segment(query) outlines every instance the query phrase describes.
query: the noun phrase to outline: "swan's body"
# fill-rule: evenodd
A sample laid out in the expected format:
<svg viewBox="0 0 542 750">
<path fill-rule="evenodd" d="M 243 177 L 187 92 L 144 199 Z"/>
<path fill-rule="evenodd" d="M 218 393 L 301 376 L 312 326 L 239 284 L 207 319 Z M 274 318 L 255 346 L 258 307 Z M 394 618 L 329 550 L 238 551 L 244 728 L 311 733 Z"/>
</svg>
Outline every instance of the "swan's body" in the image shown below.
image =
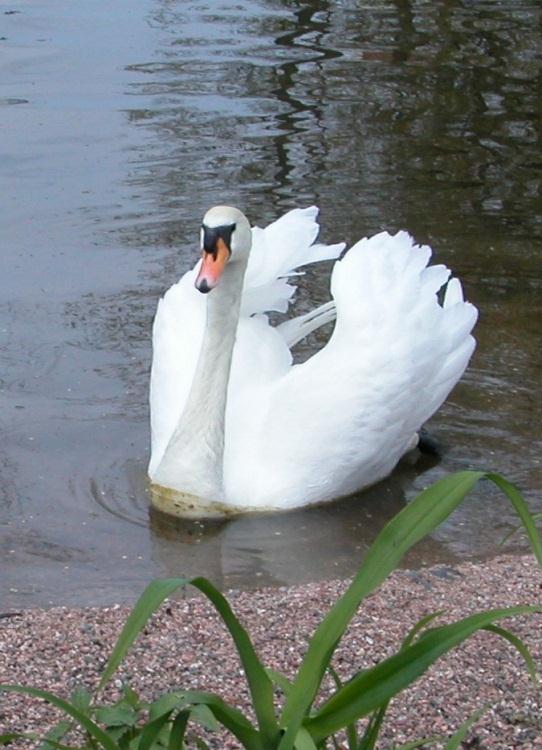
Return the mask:
<svg viewBox="0 0 542 750">
<path fill-rule="evenodd" d="M 294 290 L 285 280 L 302 264 L 338 257 L 344 245 L 315 245 L 317 208 L 294 210 L 264 230 L 252 229 L 252 253 L 249 227 L 240 211 L 218 206 L 206 215 L 203 228 L 217 237 L 227 225 L 234 225 L 230 262 L 224 261 L 224 273 L 209 295 L 200 293 L 215 285 L 212 256 L 204 251 L 204 260 L 171 287 L 159 304 L 153 331 L 154 352 L 151 379 L 152 456 L 148 472 L 153 484 L 175 492 L 157 492 L 154 504 L 176 515 L 205 515 L 246 510 L 288 509 L 340 497 L 373 483 L 389 474 L 403 454 L 414 446 L 418 429 L 440 406 L 466 367 L 476 343 L 470 333 L 477 317 L 476 308 L 463 301 L 461 286 L 444 265 L 427 267 L 431 248 L 416 246 L 405 231 L 393 236 L 383 233 L 357 243 L 332 267 L 331 290 L 334 301 L 274 328 L 263 313 L 286 310 Z M 335 329 L 327 345 L 302 364 L 292 365 L 291 345 L 336 315 Z M 448 282 L 442 307 L 436 293 Z"/>
</svg>

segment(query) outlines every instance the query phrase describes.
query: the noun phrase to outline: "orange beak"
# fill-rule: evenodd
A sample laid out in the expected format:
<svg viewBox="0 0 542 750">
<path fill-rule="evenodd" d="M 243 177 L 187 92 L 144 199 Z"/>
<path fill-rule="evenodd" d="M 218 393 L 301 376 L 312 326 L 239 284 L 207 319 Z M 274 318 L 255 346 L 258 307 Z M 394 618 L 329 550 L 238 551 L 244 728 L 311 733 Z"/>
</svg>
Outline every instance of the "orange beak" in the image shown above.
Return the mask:
<svg viewBox="0 0 542 750">
<path fill-rule="evenodd" d="M 216 287 L 223 273 L 226 264 L 230 256 L 230 252 L 226 244 L 222 238 L 218 237 L 213 252 L 209 252 L 204 249 L 202 255 L 202 263 L 197 277 L 195 283 L 196 288 L 203 293 L 207 293 Z"/>
</svg>

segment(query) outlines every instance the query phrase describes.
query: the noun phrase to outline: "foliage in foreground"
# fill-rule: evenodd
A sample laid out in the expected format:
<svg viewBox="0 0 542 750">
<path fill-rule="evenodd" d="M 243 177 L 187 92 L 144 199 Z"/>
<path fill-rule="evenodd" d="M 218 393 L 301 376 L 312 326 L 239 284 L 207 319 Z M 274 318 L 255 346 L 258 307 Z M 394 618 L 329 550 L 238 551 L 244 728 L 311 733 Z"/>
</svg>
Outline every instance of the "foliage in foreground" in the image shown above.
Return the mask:
<svg viewBox="0 0 542 750">
<path fill-rule="evenodd" d="M 91 750 L 182 750 L 188 738 L 199 748 L 209 747 L 200 737 L 186 734 L 190 724 L 216 730 L 220 725 L 232 733 L 246 750 L 315 750 L 338 746 L 337 733 L 344 732 L 350 750 L 374 750 L 390 700 L 417 679 L 435 661 L 481 628 L 496 633 L 513 645 L 522 656 L 531 675 L 536 680 L 534 662 L 523 642 L 496 622 L 510 616 L 542 611 L 542 607 L 522 606 L 481 612 L 449 624 L 434 625 L 439 613 L 428 614 L 413 627 L 396 654 L 355 675 L 344 685 L 331 667 L 333 653 L 361 602 L 381 584 L 410 548 L 444 521 L 479 479 L 490 479 L 507 495 L 522 523 L 538 561 L 542 567 L 542 541 L 520 492 L 500 475 L 468 471 L 445 477 L 416 498 L 385 526 L 367 553 L 361 567 L 348 589 L 329 611 L 313 635 L 294 681 L 266 668 L 259 659 L 247 634 L 221 593 L 206 578 L 155 580 L 149 584 L 128 618 L 107 663 L 95 696 L 80 688 L 67 701 L 44 690 L 18 685 L 0 686 L 5 691 L 22 693 L 41 698 L 64 712 L 67 718 L 55 726 L 42 740 L 41 750 L 69 750 L 73 747 L 63 743 L 70 728 L 78 724 L 86 739 L 81 747 Z M 256 723 L 212 692 L 175 690 L 162 695 L 152 703 L 145 703 L 127 686 L 120 701 L 105 707 L 96 700 L 152 614 L 170 594 L 187 583 L 197 588 L 213 603 L 233 638 L 248 681 Z M 446 750 L 459 748 L 470 727 L 483 712 L 484 708 L 472 715 L 446 742 Z M 327 700 L 317 702 L 323 678 L 329 671 L 335 682 L 335 690 Z M 13 732 L 0 736 L 0 746 L 18 739 L 38 739 L 34 734 Z M 424 738 L 395 749 L 409 750 L 443 738 Z M 277 688 L 284 694 L 283 707 L 279 713 L 274 701 Z M 363 733 L 357 730 L 358 719 L 367 718 Z"/>
</svg>

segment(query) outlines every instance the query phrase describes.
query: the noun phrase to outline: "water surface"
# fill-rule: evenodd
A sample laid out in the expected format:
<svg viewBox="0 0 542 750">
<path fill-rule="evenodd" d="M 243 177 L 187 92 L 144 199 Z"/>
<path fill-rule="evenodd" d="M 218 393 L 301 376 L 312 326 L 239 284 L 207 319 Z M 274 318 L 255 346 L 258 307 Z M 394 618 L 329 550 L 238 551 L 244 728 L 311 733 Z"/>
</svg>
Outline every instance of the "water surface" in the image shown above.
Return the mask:
<svg viewBox="0 0 542 750">
<path fill-rule="evenodd" d="M 2 607 L 131 601 L 152 575 L 203 573 L 222 586 L 280 585 L 351 573 L 379 527 L 420 489 L 448 471 L 469 467 L 498 469 L 521 486 L 533 508 L 540 510 L 541 402 L 542 71 L 541 10 L 537 2 L 342 2 L 263 0 L 206 3 L 141 0 L 119 4 L 26 1 L 7 5 L 0 15 L 3 74 L 0 95 L 3 256 L 0 305 L 0 588 Z M 406 228 L 462 278 L 468 297 L 479 306 L 478 349 L 467 374 L 429 426 L 447 449 L 439 465 L 404 466 L 379 487 L 340 503 L 291 515 L 243 518 L 221 524 L 170 524 L 150 512 L 145 474 L 149 443 L 147 395 L 152 317 L 159 295 L 196 260 L 198 227 L 205 209 L 222 201 L 240 205 L 255 223 L 264 224 L 290 208 L 315 203 L 321 207 L 322 239 L 352 241 L 381 229 Z M 411 557 L 411 564 L 488 556 L 514 522 L 506 504 L 486 485 Z M 328 298 L 328 267 L 306 275 L 298 298 L 300 311 Z M 323 342 L 323 334 L 303 343 L 298 355 L 305 358 Z"/>
</svg>

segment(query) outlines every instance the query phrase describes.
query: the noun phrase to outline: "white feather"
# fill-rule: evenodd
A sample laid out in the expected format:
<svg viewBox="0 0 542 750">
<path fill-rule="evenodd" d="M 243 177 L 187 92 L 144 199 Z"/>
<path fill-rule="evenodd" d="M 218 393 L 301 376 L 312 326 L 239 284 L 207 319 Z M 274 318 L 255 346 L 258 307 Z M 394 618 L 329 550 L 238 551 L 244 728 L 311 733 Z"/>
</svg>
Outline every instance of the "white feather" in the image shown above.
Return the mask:
<svg viewBox="0 0 542 750">
<path fill-rule="evenodd" d="M 392 236 L 385 232 L 358 241 L 333 268 L 331 279 L 332 301 L 309 313 L 273 328 L 264 312 L 274 310 L 286 311 L 295 289 L 285 280 L 304 264 L 337 257 L 344 245 L 315 245 L 317 208 L 293 210 L 265 229 L 253 229 L 253 246 L 245 277 L 242 302 L 227 393 L 223 466 L 223 499 L 225 503 L 250 509 L 291 508 L 339 497 L 373 483 L 387 475 L 411 444 L 413 435 L 440 406 L 465 369 L 476 343 L 470 334 L 478 313 L 474 307 L 464 302 L 460 284 L 443 265 L 427 266 L 432 251 L 426 246 L 417 246 L 405 231 Z M 149 469 L 151 479 L 182 415 L 200 352 L 206 317 L 205 297 L 194 290 L 192 270 L 168 291 L 158 306 L 153 335 L 154 354 L 151 381 L 152 457 Z M 289 348 L 309 332 L 335 318 L 336 324 L 328 344 L 301 365 L 293 365 Z M 437 292 L 447 283 L 443 306 L 438 303 Z"/>
</svg>

